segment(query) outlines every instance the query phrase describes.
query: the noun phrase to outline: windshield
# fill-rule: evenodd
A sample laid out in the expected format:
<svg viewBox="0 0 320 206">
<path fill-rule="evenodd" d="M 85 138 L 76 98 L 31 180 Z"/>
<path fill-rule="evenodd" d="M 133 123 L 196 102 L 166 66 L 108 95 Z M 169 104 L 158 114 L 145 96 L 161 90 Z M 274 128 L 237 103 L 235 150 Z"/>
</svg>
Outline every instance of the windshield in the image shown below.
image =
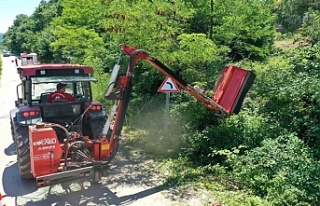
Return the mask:
<svg viewBox="0 0 320 206">
<path fill-rule="evenodd" d="M 32 82 L 37 83 L 49 83 L 68 82 L 70 83 L 75 82 L 95 82 L 98 80 L 93 77 L 89 76 L 46 76 L 48 77 L 45 76 L 41 77 L 32 77 Z"/>
<path fill-rule="evenodd" d="M 78 99 L 84 99 L 91 100 L 90 86 L 90 82 L 60 82 L 63 83 L 67 83 L 66 92 L 72 95 Z M 41 101 L 41 97 L 45 95 L 46 94 L 51 94 L 49 93 L 57 91 L 56 87 L 58 83 L 33 83 L 32 86 L 32 101 Z"/>
</svg>

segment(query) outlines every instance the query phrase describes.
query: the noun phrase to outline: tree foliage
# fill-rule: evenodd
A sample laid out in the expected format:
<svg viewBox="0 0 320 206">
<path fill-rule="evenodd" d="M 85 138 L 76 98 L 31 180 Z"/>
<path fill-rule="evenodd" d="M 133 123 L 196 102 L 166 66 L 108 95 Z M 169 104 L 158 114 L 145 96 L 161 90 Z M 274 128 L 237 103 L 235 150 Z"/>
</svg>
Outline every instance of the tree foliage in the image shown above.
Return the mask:
<svg viewBox="0 0 320 206">
<path fill-rule="evenodd" d="M 320 24 L 320 14 L 319 10 L 315 10 L 309 9 L 308 12 L 306 12 L 303 18 L 302 26 L 300 30 L 303 36 L 307 38 L 308 42 L 312 44 L 315 44 L 320 41 L 320 30 L 319 32 Z"/>
<path fill-rule="evenodd" d="M 242 0 L 235 1 L 231 0 L 224 1 L 215 1 L 214 10 L 212 15 L 214 16 L 213 35 L 213 39 L 220 45 L 227 45 L 231 50 L 229 54 L 233 61 L 246 58 L 250 59 L 263 58 L 269 54 L 273 40 L 274 34 L 274 30 L 272 29 L 274 22 L 274 17 L 269 9 L 266 9 L 267 3 L 260 1 L 250 0 L 252 1 Z"/>
<path fill-rule="evenodd" d="M 271 205 L 314 205 L 318 203 L 320 197 L 317 192 L 320 188 L 316 177 L 318 177 L 320 166 L 319 161 L 313 159 L 312 152 L 305 146 L 301 140 L 291 133 L 290 135 L 280 136 L 275 139 L 267 139 L 263 141 L 261 147 L 258 147 L 250 151 L 244 155 L 231 155 L 230 161 L 234 168 L 233 173 L 237 178 L 241 179 L 252 188 L 254 189 L 255 193 L 269 200 L 274 204 Z"/>
<path fill-rule="evenodd" d="M 12 52 L 19 54 L 23 51 L 27 51 L 30 46 L 32 45 L 33 37 L 33 33 L 32 28 L 33 30 L 34 23 L 32 19 L 26 15 L 17 15 L 13 25 L 4 36 L 4 43 L 9 47 Z"/>
<path fill-rule="evenodd" d="M 41 1 L 39 5 L 31 16 L 22 15 L 18 15 L 14 21 L 14 24 L 8 30 L 5 34 L 4 41 L 5 45 L 14 53 L 18 55 L 19 54 L 24 51 L 31 52 L 37 51 L 39 54 L 39 59 L 42 61 L 50 61 L 54 60 L 48 55 L 52 55 L 52 50 L 51 52 L 49 46 L 53 37 L 52 36 L 52 30 L 48 29 L 50 24 L 53 19 L 61 14 L 62 9 L 60 5 L 61 0 L 52 0 L 48 1 Z"/>
<path fill-rule="evenodd" d="M 318 10 L 320 9 L 320 2 L 317 0 L 310 0 L 306 1 L 296 0 L 278 0 L 280 1 L 276 1 L 275 7 L 276 13 L 278 17 L 278 23 L 283 25 L 287 30 L 292 32 L 295 31 L 301 27 L 305 13 L 311 8 Z"/>
</svg>

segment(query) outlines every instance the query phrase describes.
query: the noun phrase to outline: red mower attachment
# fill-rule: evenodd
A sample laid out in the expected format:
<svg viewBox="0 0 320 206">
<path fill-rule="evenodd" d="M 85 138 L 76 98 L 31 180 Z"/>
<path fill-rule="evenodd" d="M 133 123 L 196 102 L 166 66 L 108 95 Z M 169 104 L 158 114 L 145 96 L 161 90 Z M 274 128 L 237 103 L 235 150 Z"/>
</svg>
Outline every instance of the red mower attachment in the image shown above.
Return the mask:
<svg viewBox="0 0 320 206">
<path fill-rule="evenodd" d="M 33 175 L 35 178 L 39 176 L 56 173 L 60 164 L 60 160 L 62 156 L 62 149 L 58 139 L 55 132 L 52 127 L 45 127 L 45 124 L 39 124 L 29 128 L 30 144 L 31 148 L 30 146 L 31 167 Z"/>
<path fill-rule="evenodd" d="M 107 138 L 98 138 L 93 140 L 86 136 L 82 136 L 76 132 L 71 133 L 66 130 L 63 126 L 55 124 L 47 124 L 41 123 L 29 127 L 30 147 L 31 170 L 33 176 L 36 180 L 38 186 L 48 185 L 62 180 L 67 181 L 65 180 L 76 179 L 86 177 L 91 177 L 95 181 L 99 181 L 102 175 L 103 169 L 109 162 L 113 147 L 112 146 Z M 66 137 L 61 144 L 56 134 L 56 129 L 64 130 Z"/>
<path fill-rule="evenodd" d="M 253 83 L 256 76 L 253 72 L 234 66 L 230 66 L 225 68 L 221 71 L 220 76 L 218 80 L 214 89 L 214 94 L 213 101 L 217 103 L 223 107 L 229 114 L 238 114 L 242 105 L 245 96 Z"/>
</svg>

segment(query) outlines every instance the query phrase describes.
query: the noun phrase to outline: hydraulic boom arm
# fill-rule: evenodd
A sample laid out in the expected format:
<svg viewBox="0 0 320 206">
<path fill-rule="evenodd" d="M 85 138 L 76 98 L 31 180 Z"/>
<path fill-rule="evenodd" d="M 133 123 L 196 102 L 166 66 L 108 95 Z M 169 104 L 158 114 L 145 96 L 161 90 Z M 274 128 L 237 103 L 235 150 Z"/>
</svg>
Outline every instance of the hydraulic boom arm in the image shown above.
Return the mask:
<svg viewBox="0 0 320 206">
<path fill-rule="evenodd" d="M 118 73 L 120 67 L 118 62 L 113 69 L 111 76 L 110 81 L 105 93 L 105 98 L 108 100 L 119 100 L 118 104 L 114 105 L 108 118 L 109 118 L 103 132 L 105 135 L 111 131 L 110 127 L 110 123 L 114 118 L 114 123 L 111 134 L 110 143 L 112 144 L 113 140 L 118 138 L 120 136 L 126 113 L 132 89 L 132 81 L 134 69 L 138 60 L 142 59 L 148 62 L 165 75 L 173 80 L 183 89 L 189 93 L 202 103 L 207 109 L 216 111 L 222 115 L 228 115 L 232 113 L 236 110 L 234 104 L 238 107 L 240 106 L 245 94 L 253 82 L 255 75 L 247 75 L 246 71 L 240 68 L 233 68 L 225 70 L 222 74 L 223 78 L 219 80 L 219 90 L 217 93 L 218 99 L 225 105 L 230 106 L 228 109 L 215 101 L 217 97 L 210 97 L 190 85 L 183 79 L 177 75 L 160 61 L 150 55 L 147 51 L 126 45 L 122 45 L 121 48 L 122 52 L 130 56 L 130 59 L 126 75 L 119 78 L 117 91 L 113 92 L 112 90 L 116 81 Z M 236 75 L 236 78 L 233 78 L 232 75 Z M 251 80 L 246 84 L 248 79 Z M 240 102 L 239 105 L 235 103 Z"/>
<path fill-rule="evenodd" d="M 198 91 L 192 86 L 187 83 L 187 82 L 177 75 L 170 69 L 161 62 L 155 58 L 150 55 L 147 51 L 139 49 L 125 45 L 124 44 L 121 48 L 123 52 L 130 56 L 130 62 L 129 69 L 132 73 L 138 59 L 142 59 L 148 62 L 152 65 L 162 73 L 167 76 L 174 80 L 179 86 L 188 92 L 207 107 L 208 109 L 221 111 L 223 113 L 227 114 L 228 112 L 221 106 L 215 102 L 209 97 Z"/>
</svg>

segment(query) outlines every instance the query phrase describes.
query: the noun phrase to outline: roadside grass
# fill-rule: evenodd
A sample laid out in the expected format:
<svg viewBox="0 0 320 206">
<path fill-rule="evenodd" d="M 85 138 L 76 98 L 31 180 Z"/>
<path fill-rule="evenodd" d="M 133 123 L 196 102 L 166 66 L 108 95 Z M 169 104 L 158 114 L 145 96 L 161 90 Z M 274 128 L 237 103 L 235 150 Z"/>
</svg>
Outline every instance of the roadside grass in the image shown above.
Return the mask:
<svg viewBox="0 0 320 206">
<path fill-rule="evenodd" d="M 164 179 L 163 186 L 170 189 L 170 193 L 169 198 L 178 198 L 197 199 L 200 206 L 211 206 L 218 202 L 222 206 L 267 206 L 272 204 L 269 202 L 251 194 L 251 192 L 234 181 L 227 172 L 226 169 L 219 165 L 207 166 L 197 166 L 186 158 L 179 155 L 180 150 L 177 147 L 181 144 L 171 144 L 175 140 L 172 138 L 165 138 L 161 132 L 153 130 L 133 129 L 135 128 L 125 127 L 123 131 L 123 139 L 122 143 L 126 150 L 132 150 L 141 155 L 146 156 L 154 161 L 154 168 Z M 180 205 L 185 205 L 182 201 Z"/>
<path fill-rule="evenodd" d="M 277 34 L 274 43 L 275 48 L 278 48 L 283 50 L 284 51 L 288 51 L 294 49 L 298 47 L 305 46 L 309 46 L 308 39 L 307 39 L 299 34 L 299 33 L 295 34 Z"/>
</svg>

